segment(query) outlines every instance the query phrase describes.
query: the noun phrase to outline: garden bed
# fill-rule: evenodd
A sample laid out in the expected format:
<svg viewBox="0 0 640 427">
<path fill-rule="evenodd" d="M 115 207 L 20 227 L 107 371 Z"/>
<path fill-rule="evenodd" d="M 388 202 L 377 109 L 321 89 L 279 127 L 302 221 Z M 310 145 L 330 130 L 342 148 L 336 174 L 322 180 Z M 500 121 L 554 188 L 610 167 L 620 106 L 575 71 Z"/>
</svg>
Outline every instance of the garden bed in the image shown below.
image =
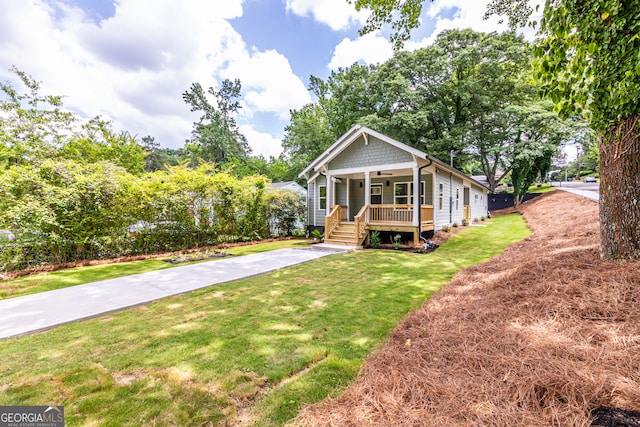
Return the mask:
<svg viewBox="0 0 640 427">
<path fill-rule="evenodd" d="M 178 264 L 199 261 L 211 259 L 216 258 L 220 258 L 227 257 L 232 255 L 225 251 L 221 251 L 215 250 L 211 251 L 207 250 L 208 251 L 202 251 L 184 254 L 175 254 L 170 257 L 162 260 L 171 264 Z"/>
</svg>

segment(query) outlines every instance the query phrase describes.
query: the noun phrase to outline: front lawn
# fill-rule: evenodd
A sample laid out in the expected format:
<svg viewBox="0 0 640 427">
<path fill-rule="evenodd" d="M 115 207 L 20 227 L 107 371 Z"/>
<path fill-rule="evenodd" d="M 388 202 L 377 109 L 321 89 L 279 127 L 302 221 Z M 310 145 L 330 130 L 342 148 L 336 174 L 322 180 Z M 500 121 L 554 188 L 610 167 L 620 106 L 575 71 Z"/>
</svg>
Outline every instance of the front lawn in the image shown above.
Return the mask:
<svg viewBox="0 0 640 427">
<path fill-rule="evenodd" d="M 25 295 L 53 290 L 98 281 L 169 268 L 177 266 L 163 261 L 161 257 L 139 261 L 88 266 L 34 274 L 13 279 L 0 281 L 0 300 Z M 235 246 L 226 250 L 230 254 L 238 256 L 285 248 L 292 248 L 307 247 L 311 241 L 299 239 L 290 239 L 242 246 Z"/>
<path fill-rule="evenodd" d="M 258 277 L 211 287 L 188 294 L 164 299 L 144 306 L 61 327 L 35 335 L 0 342 L 0 405 L 64 405 L 67 425 L 222 425 L 238 423 L 249 425 L 278 426 L 294 417 L 302 405 L 336 394 L 354 378 L 366 357 L 380 345 L 403 317 L 446 283 L 461 269 L 488 259 L 530 234 L 520 215 L 493 218 L 485 227 L 468 227 L 453 236 L 436 251 L 427 255 L 390 251 L 364 251 L 331 256 Z"/>
</svg>

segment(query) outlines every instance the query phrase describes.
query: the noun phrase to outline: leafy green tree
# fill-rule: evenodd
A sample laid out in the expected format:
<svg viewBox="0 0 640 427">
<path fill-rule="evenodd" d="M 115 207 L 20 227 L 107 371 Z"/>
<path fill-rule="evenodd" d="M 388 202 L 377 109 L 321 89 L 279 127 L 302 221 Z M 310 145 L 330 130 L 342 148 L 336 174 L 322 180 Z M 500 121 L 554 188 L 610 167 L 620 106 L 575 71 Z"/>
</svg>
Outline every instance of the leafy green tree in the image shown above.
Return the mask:
<svg viewBox="0 0 640 427">
<path fill-rule="evenodd" d="M 272 235 L 281 235 L 288 236 L 292 235 L 295 230 L 297 225 L 304 224 L 304 216 L 306 212 L 306 202 L 304 196 L 293 190 L 287 189 L 278 189 L 270 188 L 266 193 L 266 198 L 267 213 L 270 230 Z"/>
<path fill-rule="evenodd" d="M 116 165 L 120 166 L 136 176 L 144 172 L 146 154 L 143 148 L 131 134 L 125 131 L 117 132 L 113 130 L 110 123 L 96 117 L 83 126 L 81 132 L 72 137 L 62 145 L 57 154 L 61 158 L 70 159 L 85 163 L 94 163 L 102 161 L 109 161 Z"/>
<path fill-rule="evenodd" d="M 537 76 L 545 92 L 556 104 L 556 108 L 567 117 L 580 113 L 586 115 L 592 128 L 599 135 L 601 191 L 600 195 L 601 257 L 640 259 L 640 228 L 636 226 L 640 221 L 640 185 L 636 182 L 640 172 L 640 72 L 638 56 L 640 49 L 640 4 L 636 1 L 604 0 L 547 0 L 540 25 L 540 38 L 535 49 Z M 356 8 L 370 7 L 375 10 L 362 32 L 370 31 L 392 21 L 398 47 L 407 39 L 411 29 L 418 26 L 422 0 L 403 2 L 396 0 L 356 0 Z M 529 18 L 531 11 L 526 0 L 492 0 L 486 14 L 506 14 L 512 26 L 523 25 Z"/>
<path fill-rule="evenodd" d="M 169 166 L 176 166 L 180 161 L 182 153 L 182 149 L 161 148 L 159 143 L 155 141 L 155 138 L 151 136 L 146 136 L 141 139 L 140 145 L 145 152 L 145 172 L 151 172 L 163 169 Z"/>
<path fill-rule="evenodd" d="M 306 105 L 299 110 L 292 110 L 290 124 L 286 126 L 283 141 L 284 155 L 289 161 L 296 175 L 333 143 L 337 137 L 331 129 L 326 111 L 317 103 Z"/>
<path fill-rule="evenodd" d="M 185 148 L 194 160 L 198 159 L 222 165 L 234 158 L 244 159 L 251 150 L 244 136 L 240 131 L 234 117 L 241 107 L 237 100 L 241 94 L 241 84 L 239 80 L 231 81 L 227 79 L 222 82 L 220 91 L 210 87 L 206 93 L 199 83 L 193 83 L 189 90 L 183 93 L 183 99 L 190 107 L 191 111 L 198 111 L 202 113 L 198 122 L 194 123 L 191 138 Z M 209 101 L 207 93 L 215 98 L 215 105 Z"/>
<path fill-rule="evenodd" d="M 9 83 L 0 83 L 0 90 L 4 96 L 0 97 L 0 168 L 5 168 L 15 164 L 36 163 L 54 157 L 58 148 L 71 132 L 76 119 L 73 114 L 63 109 L 62 95 L 40 95 L 40 83 L 23 71 L 12 66 L 11 71 L 16 74 L 28 92 L 22 94 Z"/>
<path fill-rule="evenodd" d="M 640 60 L 640 3 L 609 0 L 590 0 L 586 2 L 571 0 L 547 1 L 540 29 L 542 37 L 536 50 L 538 75 L 544 90 L 565 116 L 584 112 L 588 117 L 592 127 L 599 135 L 600 157 L 600 197 L 601 257 L 640 259 L 640 186 L 637 181 L 640 174 Z"/>
</svg>

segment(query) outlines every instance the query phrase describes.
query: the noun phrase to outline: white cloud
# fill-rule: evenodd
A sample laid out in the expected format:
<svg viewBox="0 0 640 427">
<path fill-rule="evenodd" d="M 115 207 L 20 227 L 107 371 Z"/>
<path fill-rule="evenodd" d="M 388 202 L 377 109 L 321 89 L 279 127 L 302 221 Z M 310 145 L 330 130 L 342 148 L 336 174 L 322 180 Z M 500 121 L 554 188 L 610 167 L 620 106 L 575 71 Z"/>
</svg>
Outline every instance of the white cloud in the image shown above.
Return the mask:
<svg viewBox="0 0 640 427">
<path fill-rule="evenodd" d="M 0 17 L 0 80 L 16 81 L 16 77 L 7 71 L 13 64 L 43 83 L 41 93 L 66 95 L 65 106 L 87 117 L 98 115 L 113 121 L 116 129 L 127 130 L 139 136 L 152 135 L 161 145 L 176 148 L 183 145 L 198 115 L 190 112 L 181 95 L 194 83 L 199 82 L 205 87 L 216 87 L 221 78 L 241 78 L 243 85 L 244 103 L 252 113 L 264 112 L 277 114 L 276 121 L 288 117 L 289 108 L 298 108 L 310 100 L 304 84 L 293 72 L 286 58 L 274 51 L 248 51 L 244 41 L 227 20 L 242 15 L 242 0 L 211 1 L 199 0 L 180 2 L 173 0 L 115 0 L 115 15 L 96 23 L 80 9 L 62 0 L 8 0 Z M 254 154 L 261 154 L 261 146 L 268 147 L 269 155 L 278 151 L 273 146 L 277 140 L 250 128 L 249 140 L 258 139 L 266 143 L 254 146 Z"/>
<path fill-rule="evenodd" d="M 267 159 L 271 156 L 278 157 L 283 151 L 281 138 L 277 138 L 268 133 L 258 131 L 251 125 L 241 125 L 240 128 L 241 132 L 245 135 L 254 155 L 261 154 Z"/>
<path fill-rule="evenodd" d="M 501 17 L 492 16 L 488 19 L 483 18 L 490 0 L 476 0 L 472 2 L 465 0 L 439 0 L 435 2 L 426 2 L 423 4 L 427 7 L 426 16 L 436 21 L 434 30 L 431 35 L 421 40 L 415 40 L 407 42 L 404 48 L 410 51 L 431 45 L 435 40 L 437 35 L 446 30 L 455 29 L 465 29 L 469 28 L 475 31 L 488 33 L 496 31 L 501 32 L 509 30 L 506 17 L 500 24 Z M 534 36 L 534 32 L 530 29 L 524 29 L 519 31 L 524 34 L 527 39 L 532 40 Z M 441 16 L 452 9 L 458 9 L 452 18 L 444 18 Z M 543 0 L 529 0 L 535 12 L 535 5 L 540 3 L 543 7 Z"/>
<path fill-rule="evenodd" d="M 294 74 L 287 58 L 273 50 L 263 52 L 255 51 L 251 53 L 245 51 L 229 60 L 228 66 L 220 72 L 221 76 L 227 78 L 239 78 L 243 84 L 244 100 L 244 112 L 249 118 L 254 111 L 269 112 L 277 114 L 280 118 L 285 120 L 289 118 L 289 110 L 300 108 L 307 103 L 311 102 L 311 98 L 305 86 L 298 76 Z"/>
<path fill-rule="evenodd" d="M 354 6 L 345 0 L 286 0 L 286 10 L 300 16 L 307 16 L 312 15 L 316 21 L 320 22 L 329 26 L 332 30 L 336 31 L 348 29 L 353 25 L 361 26 L 366 20 L 370 12 L 364 11 L 357 12 Z"/>
<path fill-rule="evenodd" d="M 393 51 L 391 43 L 385 38 L 376 33 L 370 33 L 355 40 L 344 38 L 336 47 L 332 58 L 328 68 L 334 70 L 340 67 L 347 67 L 356 62 L 363 62 L 367 64 L 374 64 L 384 62 L 393 56 Z"/>
</svg>

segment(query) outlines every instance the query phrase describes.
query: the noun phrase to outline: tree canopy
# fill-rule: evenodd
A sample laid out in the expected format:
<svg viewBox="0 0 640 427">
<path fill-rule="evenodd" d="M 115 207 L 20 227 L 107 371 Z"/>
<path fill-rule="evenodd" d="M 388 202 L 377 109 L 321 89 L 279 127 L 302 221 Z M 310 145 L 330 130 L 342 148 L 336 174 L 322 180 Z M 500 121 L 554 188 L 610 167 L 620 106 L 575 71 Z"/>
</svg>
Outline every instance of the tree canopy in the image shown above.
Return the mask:
<svg viewBox="0 0 640 427">
<path fill-rule="evenodd" d="M 538 40 L 534 49 L 536 77 L 545 94 L 554 101 L 556 109 L 566 118 L 578 114 L 585 116 L 600 138 L 600 189 L 601 257 L 640 258 L 640 228 L 636 226 L 640 220 L 640 186 L 637 178 L 640 174 L 640 33 L 640 3 L 636 1 L 604 0 L 547 0 L 539 26 Z M 385 23 L 392 23 L 396 48 L 400 47 L 412 29 L 418 27 L 423 1 L 402 2 L 398 0 L 355 0 L 357 8 L 371 7 L 374 11 L 362 32 L 372 31 Z M 523 26 L 529 19 L 531 11 L 526 0 L 491 0 L 486 14 L 507 15 L 512 26 Z"/>
</svg>

